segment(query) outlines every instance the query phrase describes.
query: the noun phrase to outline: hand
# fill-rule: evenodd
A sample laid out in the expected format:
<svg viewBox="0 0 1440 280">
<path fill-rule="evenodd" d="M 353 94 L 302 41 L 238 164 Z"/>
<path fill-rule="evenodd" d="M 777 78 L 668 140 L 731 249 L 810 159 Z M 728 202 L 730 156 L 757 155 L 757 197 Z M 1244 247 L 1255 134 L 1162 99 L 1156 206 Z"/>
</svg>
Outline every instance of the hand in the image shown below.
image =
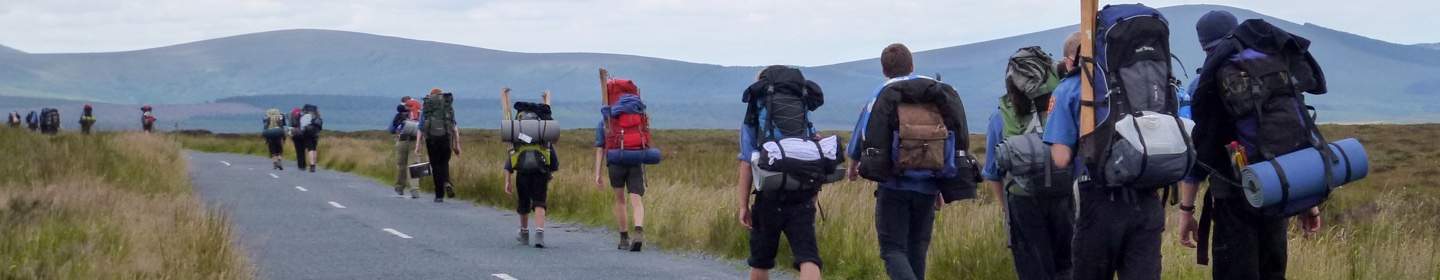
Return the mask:
<svg viewBox="0 0 1440 280">
<path fill-rule="evenodd" d="M 936 199 L 934 205 L 934 209 L 937 211 L 941 210 L 944 204 L 944 201 L 943 194 L 937 194 Z"/>
<path fill-rule="evenodd" d="M 1308 239 L 1314 236 L 1319 230 L 1322 225 L 1319 209 L 1312 207 L 1307 213 L 1303 213 L 1299 219 L 1298 217 L 1297 227 L 1304 231 L 1303 237 Z"/>
<path fill-rule="evenodd" d="M 1180 211 L 1176 214 L 1180 216 L 1179 229 L 1179 235 L 1181 244 L 1186 247 L 1191 248 L 1196 248 L 1195 242 L 1198 241 L 1198 224 L 1193 216 L 1193 212 Z"/>
<path fill-rule="evenodd" d="M 461 149 L 459 145 L 454 145 L 453 147 L 452 145 L 452 150 L 455 155 L 461 155 L 462 153 Z"/>
<path fill-rule="evenodd" d="M 595 175 L 595 186 L 598 188 L 603 189 L 603 179 L 599 173 L 597 172 Z"/>
<path fill-rule="evenodd" d="M 505 193 L 508 194 L 513 194 L 512 189 L 512 182 L 507 180 L 505 183 L 504 188 Z"/>
<path fill-rule="evenodd" d="M 743 207 L 739 210 L 738 218 L 742 227 L 749 231 L 753 230 L 751 222 L 751 214 L 750 209 Z"/>
<path fill-rule="evenodd" d="M 859 180 L 860 176 L 859 175 L 859 167 L 860 165 L 861 164 L 857 163 L 852 166 L 854 168 L 850 168 L 846 170 L 848 180 L 853 182 Z"/>
</svg>

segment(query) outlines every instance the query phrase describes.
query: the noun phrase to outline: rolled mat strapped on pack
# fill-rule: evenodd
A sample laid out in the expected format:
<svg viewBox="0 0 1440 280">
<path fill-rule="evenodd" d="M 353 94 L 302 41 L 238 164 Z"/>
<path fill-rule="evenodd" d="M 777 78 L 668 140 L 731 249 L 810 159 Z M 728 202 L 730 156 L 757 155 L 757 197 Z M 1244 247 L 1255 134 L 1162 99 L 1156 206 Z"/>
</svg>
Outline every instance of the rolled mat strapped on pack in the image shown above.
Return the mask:
<svg viewBox="0 0 1440 280">
<path fill-rule="evenodd" d="M 557 142 L 560 136 L 560 128 L 557 121 L 551 120 L 502 120 L 500 129 L 501 139 L 504 142 L 523 143 L 533 143 L 529 141 L 548 142 Z"/>
<path fill-rule="evenodd" d="M 1349 138 L 1326 145 L 1336 155 L 1338 162 L 1332 165 L 1332 172 L 1328 185 L 1325 176 L 1325 161 L 1317 149 L 1305 149 L 1277 157 L 1275 161 L 1282 167 L 1290 184 L 1289 199 L 1293 201 L 1307 199 L 1322 193 L 1331 185 L 1338 186 L 1356 181 L 1366 177 L 1369 171 L 1368 155 L 1359 141 Z M 1272 163 L 1267 161 L 1250 164 L 1242 172 L 1243 190 L 1250 205 L 1257 208 L 1273 206 L 1282 202 L 1282 187 L 1281 180 Z"/>
<path fill-rule="evenodd" d="M 646 164 L 651 165 L 660 163 L 663 160 L 661 151 L 656 148 L 648 148 L 650 149 L 638 150 L 613 149 L 607 150 L 607 163 L 627 165 Z"/>
</svg>

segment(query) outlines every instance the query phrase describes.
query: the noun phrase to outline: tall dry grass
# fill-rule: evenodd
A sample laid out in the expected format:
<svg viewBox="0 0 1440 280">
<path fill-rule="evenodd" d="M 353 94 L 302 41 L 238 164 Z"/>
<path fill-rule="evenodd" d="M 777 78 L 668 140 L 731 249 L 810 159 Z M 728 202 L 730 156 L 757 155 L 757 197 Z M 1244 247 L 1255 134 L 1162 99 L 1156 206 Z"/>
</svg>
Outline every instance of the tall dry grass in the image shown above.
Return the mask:
<svg viewBox="0 0 1440 280">
<path fill-rule="evenodd" d="M 0 153 L 6 155 L 8 164 L 0 166 L 0 279 L 250 279 L 255 275 L 240 249 L 232 243 L 232 233 L 225 216 L 206 209 L 193 194 L 188 179 L 188 165 L 178 143 L 163 136 L 137 133 L 101 133 L 86 137 L 69 133 L 51 137 L 9 128 L 0 128 Z"/>
<path fill-rule="evenodd" d="M 1440 125 L 1372 126 L 1327 126 L 1323 129 L 1332 140 L 1359 137 L 1370 152 L 1373 170 L 1369 179 L 1344 187 L 1323 206 L 1326 228 L 1314 239 L 1301 239 L 1294 233 L 1290 243 L 1289 277 L 1296 279 L 1436 279 L 1440 272 L 1440 201 L 1440 148 L 1429 139 L 1440 139 Z M 656 144 L 665 151 L 665 163 L 647 167 L 647 239 L 668 250 L 709 252 L 737 260 L 747 257 L 747 234 L 738 225 L 734 200 L 737 136 L 733 131 L 695 130 L 668 130 L 655 132 Z M 1016 277 L 1006 242 L 1002 213 L 993 196 L 982 190 L 980 199 L 951 203 L 938 213 L 929 256 L 929 279 L 1002 279 Z M 824 218 L 817 225 L 825 276 L 834 279 L 883 279 L 883 264 L 879 258 L 874 223 L 874 184 L 846 182 L 827 186 L 820 196 Z M 593 186 L 593 131 L 565 131 L 557 147 L 562 165 L 550 187 L 549 212 L 554 218 L 613 228 L 611 191 Z M 515 197 L 503 193 L 500 173 L 507 144 L 500 143 L 494 131 L 464 131 L 462 146 L 465 154 L 452 162 L 457 191 L 463 198 L 502 208 L 515 207 Z M 322 167 L 362 174 L 386 183 L 393 182 L 393 142 L 381 132 L 327 133 L 320 147 Z M 1195 251 L 1179 245 L 1175 232 L 1174 207 L 1169 208 L 1163 251 L 1164 279 L 1208 279 L 1209 267 L 1195 265 Z M 203 150 L 257 154 L 265 153 L 257 135 L 224 137 L 201 136 L 181 138 L 186 147 Z M 783 247 L 779 263 L 790 263 L 788 247 Z M 974 153 L 983 154 L 983 147 L 973 146 Z M 971 143 L 984 143 L 977 135 Z"/>
</svg>

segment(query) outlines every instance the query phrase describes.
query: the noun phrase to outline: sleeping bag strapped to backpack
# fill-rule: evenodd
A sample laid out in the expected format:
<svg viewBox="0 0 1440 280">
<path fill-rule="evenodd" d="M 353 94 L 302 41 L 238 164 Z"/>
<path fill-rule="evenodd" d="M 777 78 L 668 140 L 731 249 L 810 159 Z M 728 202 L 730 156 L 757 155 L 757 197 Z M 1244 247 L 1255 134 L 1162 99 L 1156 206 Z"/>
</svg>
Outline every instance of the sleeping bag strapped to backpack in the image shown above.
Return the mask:
<svg viewBox="0 0 1440 280">
<path fill-rule="evenodd" d="M 305 104 L 302 110 L 303 114 L 298 121 L 302 124 L 301 130 L 304 137 L 316 137 L 323 129 L 323 119 L 322 119 L 317 106 L 310 104 Z"/>
<path fill-rule="evenodd" d="M 605 144 L 607 152 L 607 163 L 624 165 L 657 164 L 662 160 L 659 150 L 652 147 L 646 106 L 640 97 L 638 88 L 631 80 L 617 79 L 611 79 L 607 84 L 607 98 L 611 105 L 601 108 L 602 116 L 606 118 L 605 139 Z"/>
<path fill-rule="evenodd" d="M 552 156 L 550 150 L 553 142 L 531 137 L 531 141 L 523 142 L 511 142 L 513 146 L 513 151 L 510 155 L 510 165 L 517 173 L 538 173 L 551 172 L 558 169 L 551 162 Z M 515 120 L 522 121 L 553 121 L 550 112 L 550 106 L 542 103 L 517 102 L 514 106 L 516 110 Z"/>
<path fill-rule="evenodd" d="M 262 130 L 262 137 L 269 138 L 278 138 L 284 136 L 285 126 L 286 125 L 284 116 L 279 109 L 268 109 L 266 114 L 264 130 Z"/>
<path fill-rule="evenodd" d="M 927 77 L 894 78 L 882 88 L 869 107 L 869 117 L 857 148 L 861 153 L 860 175 L 869 180 L 884 184 L 903 178 L 909 180 L 933 180 L 946 203 L 975 197 L 975 187 L 981 178 L 974 159 L 967 154 L 968 141 L 963 104 L 953 87 Z"/>
<path fill-rule="evenodd" d="M 751 166 L 756 180 L 754 186 L 756 191 L 763 193 L 773 193 L 777 191 L 795 191 L 818 190 L 823 184 L 838 181 L 844 174 L 837 169 L 844 160 L 839 151 L 843 150 L 838 136 L 820 137 L 809 118 L 809 112 L 814 111 L 824 104 L 823 93 L 818 85 L 806 79 L 799 69 L 776 65 L 768 67 L 761 72 L 756 82 L 747 88 L 741 100 L 748 104 L 744 124 L 755 129 L 750 135 L 755 137 L 756 152 L 751 155 Z"/>
<path fill-rule="evenodd" d="M 1095 95 L 1093 103 L 1081 102 L 1081 106 L 1094 106 L 1097 125 L 1091 134 L 1080 136 L 1078 154 L 1085 166 L 1080 180 L 1107 187 L 1122 187 L 1140 190 L 1152 190 L 1170 186 L 1182 179 L 1192 164 L 1194 155 L 1190 134 L 1194 123 L 1179 117 L 1170 58 L 1169 33 L 1167 20 L 1155 9 L 1138 4 L 1106 5 L 1099 13 L 1097 36 L 1095 40 L 1095 67 L 1092 72 L 1081 71 L 1085 78 L 1092 79 Z"/>
<path fill-rule="evenodd" d="M 427 137 L 446 137 L 450 135 L 455 126 L 453 113 L 453 109 L 450 104 L 442 95 L 436 94 L 427 96 L 425 99 L 422 112 L 423 116 L 422 129 Z"/>
<path fill-rule="evenodd" d="M 1002 96 L 1000 114 L 1004 122 L 1003 140 L 995 150 L 994 159 L 1000 169 L 1006 170 L 1013 181 L 1027 195 L 1047 197 L 1072 194 L 1073 173 L 1070 168 L 1059 168 L 1055 166 L 1051 152 L 1051 146 L 1043 142 L 1044 121 L 1048 115 L 1048 110 L 1040 107 L 1048 99 L 1060 80 L 1054 72 L 1053 59 L 1038 47 L 1033 46 L 1020 49 L 1011 57 L 1007 70 L 1007 95 Z M 1020 108 L 1012 98 L 1024 98 L 1031 104 L 1029 108 Z M 1027 110 L 1022 113 L 1016 110 Z"/>
</svg>

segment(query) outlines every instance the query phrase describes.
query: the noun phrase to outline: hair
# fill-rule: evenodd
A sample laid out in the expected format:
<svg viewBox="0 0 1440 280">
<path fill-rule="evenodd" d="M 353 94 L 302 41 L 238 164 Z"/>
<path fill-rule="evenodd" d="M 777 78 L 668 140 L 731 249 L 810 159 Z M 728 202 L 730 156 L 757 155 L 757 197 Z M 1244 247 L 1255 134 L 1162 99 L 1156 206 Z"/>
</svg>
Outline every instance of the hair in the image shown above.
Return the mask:
<svg viewBox="0 0 1440 280">
<path fill-rule="evenodd" d="M 404 103 L 412 99 L 412 97 L 407 95 L 401 98 L 401 103 Z"/>
<path fill-rule="evenodd" d="M 883 51 L 880 58 L 883 72 L 887 78 L 894 78 L 909 75 L 913 70 L 913 59 L 911 51 L 905 45 L 898 43 L 888 45 Z"/>
<path fill-rule="evenodd" d="M 434 88 L 430 91 L 429 95 L 435 95 L 439 94 L 443 92 L 440 88 L 436 87 L 438 88 Z"/>
</svg>

